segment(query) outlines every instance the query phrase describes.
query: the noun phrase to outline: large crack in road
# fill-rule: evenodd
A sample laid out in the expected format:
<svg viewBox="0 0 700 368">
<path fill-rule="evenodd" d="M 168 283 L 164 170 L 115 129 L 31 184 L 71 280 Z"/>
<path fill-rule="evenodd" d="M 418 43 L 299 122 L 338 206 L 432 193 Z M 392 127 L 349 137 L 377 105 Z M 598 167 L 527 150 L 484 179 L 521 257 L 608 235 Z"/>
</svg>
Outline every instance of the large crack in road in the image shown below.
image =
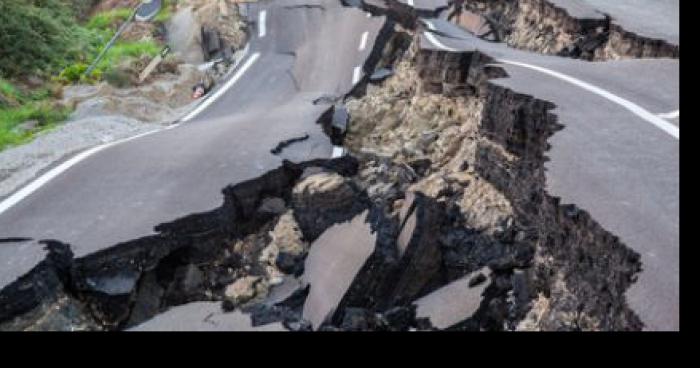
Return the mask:
<svg viewBox="0 0 700 368">
<path fill-rule="evenodd" d="M 317 122 L 333 144 L 345 146 L 350 152 L 344 158 L 289 162 L 258 177 L 223 188 L 224 203 L 214 210 L 190 215 L 158 225 L 154 234 L 129 241 L 74 259 L 70 245 L 57 240 L 44 241 L 48 256 L 31 271 L 0 291 L 0 330 L 155 330 L 224 328 L 235 330 L 265 329 L 308 330 L 641 330 L 644 324 L 627 303 L 625 294 L 641 271 L 640 255 L 603 227 L 585 211 L 547 193 L 545 167 L 550 138 L 563 128 L 551 112 L 555 105 L 492 82 L 509 74 L 488 55 L 478 51 L 449 52 L 423 47 L 421 17 L 427 15 L 398 1 L 343 2 L 387 18 L 363 66 L 364 75 L 346 96 L 331 99 L 334 104 Z M 331 116 L 339 106 L 348 112 L 347 130 L 336 129 Z M 370 77 L 376 70 L 389 70 L 390 76 L 375 80 Z M 296 140 L 280 141 L 278 153 Z"/>
</svg>

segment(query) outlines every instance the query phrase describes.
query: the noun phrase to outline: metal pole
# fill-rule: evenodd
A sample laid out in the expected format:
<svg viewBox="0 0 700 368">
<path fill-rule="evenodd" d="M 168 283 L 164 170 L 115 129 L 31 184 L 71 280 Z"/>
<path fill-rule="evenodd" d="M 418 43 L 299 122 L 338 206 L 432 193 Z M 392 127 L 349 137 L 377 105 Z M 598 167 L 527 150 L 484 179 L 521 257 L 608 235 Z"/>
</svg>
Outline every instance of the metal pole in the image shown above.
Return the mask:
<svg viewBox="0 0 700 368">
<path fill-rule="evenodd" d="M 95 68 L 99 62 L 104 56 L 106 53 L 113 45 L 119 37 L 127 28 L 133 20 L 138 10 L 138 8 L 134 9 L 129 17 L 119 29 L 93 62 L 86 71 L 84 75 L 89 75 Z"/>
</svg>

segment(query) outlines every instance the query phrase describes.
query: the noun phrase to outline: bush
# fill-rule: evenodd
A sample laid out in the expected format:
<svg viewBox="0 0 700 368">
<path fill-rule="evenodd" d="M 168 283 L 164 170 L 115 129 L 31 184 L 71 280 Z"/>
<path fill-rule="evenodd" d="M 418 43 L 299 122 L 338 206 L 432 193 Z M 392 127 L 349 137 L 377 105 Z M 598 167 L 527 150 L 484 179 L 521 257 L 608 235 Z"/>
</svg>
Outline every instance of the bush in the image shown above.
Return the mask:
<svg viewBox="0 0 700 368">
<path fill-rule="evenodd" d="M 131 15 L 132 9 L 128 8 L 119 8 L 99 13 L 95 15 L 87 22 L 86 26 L 88 29 L 99 30 L 114 30 L 122 24 Z"/>
<path fill-rule="evenodd" d="M 0 109 L 0 151 L 10 146 L 16 145 L 30 140 L 34 133 L 50 128 L 63 121 L 69 116 L 71 110 L 67 108 L 57 107 L 45 102 L 32 102 L 18 107 L 6 109 Z M 16 127 L 20 124 L 30 120 L 35 120 L 39 123 L 36 129 L 28 131 L 17 130 Z"/>
<path fill-rule="evenodd" d="M 1 0 L 0 5 L 0 75 L 7 77 L 30 75 L 48 75 L 60 69 L 64 65 L 83 59 L 99 45 L 100 40 L 97 34 L 79 26 L 76 22 L 74 13 L 68 2 L 57 0 Z"/>
</svg>

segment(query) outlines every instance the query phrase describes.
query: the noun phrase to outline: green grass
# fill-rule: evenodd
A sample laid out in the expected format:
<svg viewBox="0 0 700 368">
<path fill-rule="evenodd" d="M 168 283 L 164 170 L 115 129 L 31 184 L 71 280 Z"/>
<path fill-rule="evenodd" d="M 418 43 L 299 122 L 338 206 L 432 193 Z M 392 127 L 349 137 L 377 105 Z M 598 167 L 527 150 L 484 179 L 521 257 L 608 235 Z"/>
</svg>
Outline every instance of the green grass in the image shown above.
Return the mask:
<svg viewBox="0 0 700 368">
<path fill-rule="evenodd" d="M 96 14 L 86 23 L 85 27 L 89 29 L 102 31 L 105 30 L 109 30 L 117 27 L 120 25 L 131 15 L 132 9 L 128 8 L 118 8 Z"/>
<path fill-rule="evenodd" d="M 161 9 L 154 19 L 153 21 L 157 23 L 164 23 L 170 20 L 174 14 L 173 10 L 178 0 L 163 0 L 162 3 Z"/>
<path fill-rule="evenodd" d="M 105 70 L 116 65 L 129 58 L 139 57 L 143 55 L 147 55 L 152 57 L 158 54 L 161 48 L 155 41 L 151 40 L 142 40 L 144 41 L 130 42 L 125 41 L 116 43 L 107 53 L 98 65 L 99 68 Z"/>
<path fill-rule="evenodd" d="M 65 13 L 60 13 L 60 24 L 52 21 L 48 8 L 27 8 L 26 12 L 19 15 L 24 18 L 26 13 L 43 19 L 52 32 L 59 32 L 60 40 L 70 40 L 70 42 L 63 42 L 59 45 L 48 36 L 41 38 L 41 55 L 46 57 L 33 63 L 33 56 L 16 49 L 18 55 L 27 56 L 19 59 L 0 59 L 0 74 L 10 78 L 20 75 L 23 70 L 31 70 L 55 76 L 51 79 L 62 83 L 91 82 L 102 80 L 103 76 L 115 70 L 116 66 L 128 59 L 147 55 L 152 57 L 158 54 L 162 47 L 156 40 L 126 41 L 119 41 L 110 49 L 89 78 L 83 77 L 83 72 L 122 23 L 129 17 L 132 10 L 128 8 L 121 8 L 99 13 L 95 15 L 82 25 L 69 21 Z M 67 108 L 56 108 L 49 102 L 52 96 L 52 88 L 50 82 L 44 87 L 30 91 L 21 91 L 9 81 L 0 77 L 0 151 L 10 147 L 28 142 L 38 133 L 54 127 L 66 120 L 72 111 Z M 172 17 L 171 0 L 166 0 L 162 9 L 155 19 L 156 22 L 165 22 Z M 0 23 L 7 25 L 10 20 L 18 21 L 4 27 L 11 30 L 22 29 L 22 19 L 15 19 L 6 12 L 0 18 Z M 38 123 L 36 128 L 28 131 L 18 129 L 19 124 L 35 119 Z M 47 50 L 45 45 L 57 45 L 57 51 Z M 11 3 L 24 4 L 19 0 L 12 0 Z M 20 4 L 16 6 L 10 9 L 20 9 Z M 3 11 L 7 4 L 1 3 Z M 46 35 L 52 35 L 50 31 L 45 31 Z"/>
<path fill-rule="evenodd" d="M 1 78 L 0 79 L 0 91 L 4 96 L 9 97 L 16 99 L 19 95 L 17 91 L 14 86 L 5 80 Z"/>
<path fill-rule="evenodd" d="M 0 108 L 0 151 L 12 146 L 18 145 L 30 141 L 36 133 L 55 127 L 59 123 L 65 120 L 70 114 L 70 109 L 56 109 L 48 103 L 44 101 L 33 101 L 18 107 L 10 108 Z M 36 129 L 29 131 L 21 131 L 16 128 L 18 125 L 29 120 L 37 120 L 39 124 Z"/>
</svg>

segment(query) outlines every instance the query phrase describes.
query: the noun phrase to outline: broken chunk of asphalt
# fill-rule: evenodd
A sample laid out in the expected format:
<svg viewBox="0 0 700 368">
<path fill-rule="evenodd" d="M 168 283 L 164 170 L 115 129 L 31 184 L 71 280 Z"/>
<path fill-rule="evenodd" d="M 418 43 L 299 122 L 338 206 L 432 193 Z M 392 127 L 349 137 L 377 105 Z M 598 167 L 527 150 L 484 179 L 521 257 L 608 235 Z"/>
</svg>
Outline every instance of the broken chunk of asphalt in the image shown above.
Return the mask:
<svg viewBox="0 0 700 368">
<path fill-rule="evenodd" d="M 334 225 L 323 233 L 312 245 L 308 256 L 305 262 L 303 280 L 311 286 L 303 308 L 303 318 L 311 322 L 313 329 L 317 328 L 331 317 L 355 278 L 375 248 L 376 236 L 367 220 L 368 211 L 356 216 L 349 222 Z"/>
<path fill-rule="evenodd" d="M 482 294 L 486 288 L 486 284 L 472 286 L 472 279 L 471 274 L 452 282 L 415 301 L 413 304 L 417 306 L 416 313 L 417 318 L 427 318 L 433 326 L 439 329 L 445 329 L 453 326 L 473 316 L 477 311 L 481 305 L 483 298 Z M 479 275 L 484 275 L 479 272 Z"/>
<path fill-rule="evenodd" d="M 342 146 L 344 138 L 348 128 L 350 117 L 346 107 L 341 103 L 336 103 L 330 107 L 321 115 L 317 121 L 317 123 L 321 125 L 324 132 L 330 139 L 332 144 L 335 146 Z"/>
<path fill-rule="evenodd" d="M 162 313 L 147 321 L 127 330 L 132 331 L 243 331 L 287 331 L 281 323 L 273 323 L 257 326 L 253 324 L 251 316 L 241 311 L 236 311 L 228 313 L 220 310 L 219 303 L 213 302 L 195 302 L 174 307 Z"/>
<path fill-rule="evenodd" d="M 387 67 L 383 67 L 385 68 L 379 68 L 372 73 L 369 78 L 370 83 L 379 83 L 385 80 L 393 75 L 394 73 L 392 69 Z"/>
</svg>

